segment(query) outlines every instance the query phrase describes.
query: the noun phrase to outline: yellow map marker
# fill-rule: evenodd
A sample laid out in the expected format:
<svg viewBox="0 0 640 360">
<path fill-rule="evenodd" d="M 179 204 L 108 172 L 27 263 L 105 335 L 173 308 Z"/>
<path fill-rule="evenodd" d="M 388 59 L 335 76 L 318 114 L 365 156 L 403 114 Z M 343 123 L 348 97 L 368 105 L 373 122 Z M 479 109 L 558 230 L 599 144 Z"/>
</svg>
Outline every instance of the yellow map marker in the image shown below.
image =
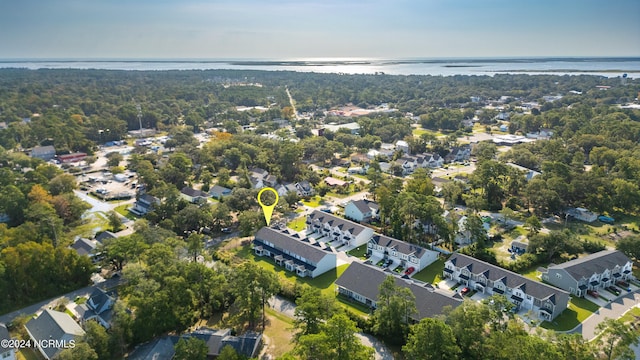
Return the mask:
<svg viewBox="0 0 640 360">
<path fill-rule="evenodd" d="M 273 212 L 274 209 L 279 200 L 278 192 L 274 189 L 269 187 L 265 187 L 260 190 L 257 196 L 258 203 L 262 207 L 266 222 L 267 226 L 269 226 L 270 222 Z M 262 203 L 261 196 L 265 191 L 269 191 L 274 193 L 275 197 L 275 202 L 271 205 L 266 205 Z"/>
</svg>

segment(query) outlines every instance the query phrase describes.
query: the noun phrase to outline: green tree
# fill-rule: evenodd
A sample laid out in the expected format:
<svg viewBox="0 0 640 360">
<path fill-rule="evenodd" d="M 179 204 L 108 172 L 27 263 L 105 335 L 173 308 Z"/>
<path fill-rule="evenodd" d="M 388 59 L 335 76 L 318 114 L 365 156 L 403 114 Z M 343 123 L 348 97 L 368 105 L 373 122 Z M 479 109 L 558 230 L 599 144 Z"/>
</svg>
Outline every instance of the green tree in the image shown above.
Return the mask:
<svg viewBox="0 0 640 360">
<path fill-rule="evenodd" d="M 73 347 L 67 348 L 60 352 L 56 357 L 56 359 L 63 360 L 99 360 L 97 353 L 92 349 L 90 345 L 84 342 L 79 342 Z"/>
<path fill-rule="evenodd" d="M 187 339 L 181 337 L 174 347 L 175 351 L 173 359 L 178 360 L 206 360 L 209 349 L 205 341 L 194 337 L 191 337 Z"/>
<path fill-rule="evenodd" d="M 257 325 L 257 321 L 262 310 L 262 318 L 264 323 L 265 318 L 264 314 L 268 299 L 277 293 L 280 287 L 279 279 L 275 273 L 265 270 L 250 262 L 244 262 L 236 268 L 231 291 L 235 296 L 235 305 L 240 309 L 240 318 L 249 322 L 249 326 L 253 328 Z"/>
<path fill-rule="evenodd" d="M 230 345 L 226 345 L 221 349 L 220 353 L 216 359 L 219 360 L 244 360 L 245 358 L 236 352 L 236 350 Z"/>
<path fill-rule="evenodd" d="M 622 252 L 630 258 L 636 260 L 640 260 L 640 236 L 636 235 L 632 235 L 621 239 L 617 241 L 616 245 L 616 249 Z"/>
<path fill-rule="evenodd" d="M 413 293 L 407 288 L 396 285 L 394 276 L 388 276 L 379 287 L 379 294 L 376 302 L 377 306 L 374 315 L 374 328 L 377 333 L 396 343 L 402 343 L 408 334 L 410 319 L 417 314 L 417 310 Z"/>
<path fill-rule="evenodd" d="M 298 331 L 297 336 L 319 333 L 323 322 L 332 317 L 338 310 L 338 308 L 334 297 L 323 295 L 319 288 L 305 286 L 301 293 L 300 297 L 296 299 L 295 317 L 294 326 Z"/>
<path fill-rule="evenodd" d="M 439 319 L 424 318 L 419 323 L 412 325 L 406 344 L 402 349 L 407 359 L 442 360 L 453 360 L 457 359 L 461 351 L 456 343 L 456 339 L 450 327 L 443 321 Z"/>
<path fill-rule="evenodd" d="M 109 212 L 108 211 L 107 216 L 108 221 L 112 232 L 116 232 L 120 231 L 122 226 L 122 222 L 120 218 L 120 215 L 115 211 L 113 210 Z"/>
<path fill-rule="evenodd" d="M 74 176 L 69 174 L 61 174 L 52 179 L 49 183 L 49 190 L 52 195 L 57 195 L 71 192 L 78 187 Z"/>
<path fill-rule="evenodd" d="M 488 306 L 474 302 L 466 301 L 454 309 L 445 309 L 446 322 L 451 328 L 458 344 L 462 352 L 460 358 L 465 359 L 485 359 L 482 349 L 486 340 L 485 333 L 486 324 L 491 315 Z"/>
<path fill-rule="evenodd" d="M 626 359 L 631 360 L 635 358 L 635 355 L 630 345 L 637 345 L 639 342 L 638 335 L 632 327 L 630 327 L 621 320 L 610 319 L 606 319 L 597 325 L 596 329 L 601 332 L 598 341 L 600 346 L 600 350 L 606 359 Z"/>
<path fill-rule="evenodd" d="M 105 328 L 95 321 L 87 321 L 84 327 L 85 331 L 84 340 L 95 352 L 99 360 L 108 360 L 113 358 L 112 355 L 110 345 L 110 337 Z"/>
<path fill-rule="evenodd" d="M 110 167 L 117 167 L 124 159 L 123 155 L 118 152 L 111 152 L 106 155 L 107 161 L 107 166 Z"/>
<path fill-rule="evenodd" d="M 266 226 L 265 217 L 261 212 L 255 211 L 242 211 L 238 216 L 239 229 L 242 236 L 249 236 L 256 232 L 260 228 Z"/>
</svg>

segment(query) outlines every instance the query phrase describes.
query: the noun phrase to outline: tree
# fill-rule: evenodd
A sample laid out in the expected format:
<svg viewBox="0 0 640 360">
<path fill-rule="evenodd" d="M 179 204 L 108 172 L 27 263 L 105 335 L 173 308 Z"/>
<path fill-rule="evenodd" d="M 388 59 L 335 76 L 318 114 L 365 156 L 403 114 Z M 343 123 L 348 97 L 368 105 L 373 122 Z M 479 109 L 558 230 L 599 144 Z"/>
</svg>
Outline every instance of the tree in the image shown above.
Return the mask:
<svg viewBox="0 0 640 360">
<path fill-rule="evenodd" d="M 59 353 L 56 357 L 56 359 L 63 360 L 99 360 L 97 353 L 90 347 L 90 345 L 84 342 L 78 342 L 74 347 L 70 347 L 65 349 Z"/>
<path fill-rule="evenodd" d="M 225 345 L 221 350 L 217 358 L 215 359 L 220 360 L 242 360 L 245 358 L 244 357 L 237 353 L 237 351 L 230 345 Z"/>
<path fill-rule="evenodd" d="M 334 297 L 324 295 L 318 288 L 306 286 L 302 291 L 301 295 L 296 301 L 295 317 L 294 326 L 298 330 L 297 337 L 302 335 L 315 334 L 319 333 L 323 322 L 332 317 L 338 310 Z"/>
<path fill-rule="evenodd" d="M 74 176 L 69 174 L 61 174 L 52 179 L 49 183 L 49 190 L 52 195 L 59 195 L 59 194 L 72 192 L 77 186 L 76 180 Z"/>
<path fill-rule="evenodd" d="M 526 219 L 525 223 L 525 227 L 528 228 L 528 235 L 531 236 L 538 234 L 542 227 L 542 225 L 539 219 L 534 215 L 532 215 Z"/>
<path fill-rule="evenodd" d="M 266 225 L 265 218 L 262 212 L 254 211 L 243 211 L 238 215 L 239 229 L 242 236 L 249 236 L 254 233 L 260 228 Z"/>
<path fill-rule="evenodd" d="M 443 184 L 442 187 L 442 195 L 446 203 L 452 208 L 459 200 L 463 192 L 463 184 L 459 182 L 455 181 L 451 181 Z"/>
<path fill-rule="evenodd" d="M 388 276 L 380 286 L 377 302 L 377 307 L 374 314 L 375 323 L 374 328 L 377 333 L 388 338 L 391 342 L 402 343 L 408 334 L 409 326 L 409 320 L 418 313 L 415 302 L 415 296 L 407 287 L 403 287 L 396 285 L 394 276 Z"/>
<path fill-rule="evenodd" d="M 458 344 L 462 352 L 460 358 L 465 359 L 485 359 L 482 349 L 483 345 L 486 340 L 485 333 L 485 329 L 487 321 L 490 317 L 490 311 L 486 305 L 474 302 L 465 301 L 454 309 L 445 309 L 446 322 L 451 328 Z"/>
<path fill-rule="evenodd" d="M 582 244 L 575 234 L 566 229 L 563 231 L 554 231 L 547 234 L 539 234 L 529 237 L 529 252 L 545 256 L 547 260 L 551 260 L 556 256 L 565 252 L 571 255 L 578 254 L 583 251 Z"/>
<path fill-rule="evenodd" d="M 280 285 L 278 277 L 275 273 L 265 270 L 250 262 L 244 262 L 235 269 L 235 276 L 232 282 L 232 292 L 235 296 L 235 305 L 240 309 L 240 318 L 248 321 L 251 328 L 255 327 L 261 309 L 262 313 L 263 324 L 265 319 L 264 314 L 268 299 L 275 295 L 279 289 Z"/>
<path fill-rule="evenodd" d="M 173 359 L 178 360 L 206 360 L 209 349 L 205 341 L 194 337 L 187 338 L 181 337 L 174 347 L 175 353 Z"/>
<path fill-rule="evenodd" d="M 579 332 L 572 334 L 556 334 L 555 342 L 562 359 L 581 360 L 595 360 L 596 358 L 595 354 L 596 350 L 593 343 L 586 341 Z"/>
<path fill-rule="evenodd" d="M 638 336 L 633 329 L 620 320 L 611 319 L 607 319 L 597 325 L 596 329 L 602 333 L 598 339 L 600 345 L 600 349 L 603 354 L 608 360 L 615 359 L 634 359 L 635 355 L 630 346 L 639 344 Z"/>
<path fill-rule="evenodd" d="M 113 210 L 109 212 L 108 211 L 107 216 L 108 221 L 112 232 L 119 232 L 122 226 L 122 222 L 120 218 L 120 215 L 115 211 Z"/>
<path fill-rule="evenodd" d="M 187 240 L 187 249 L 194 262 L 196 262 L 198 257 L 201 253 L 204 248 L 204 236 L 197 233 L 191 233 Z"/>
<path fill-rule="evenodd" d="M 456 339 L 450 327 L 443 321 L 439 319 L 424 318 L 419 323 L 412 326 L 406 344 L 402 349 L 407 359 L 442 360 L 453 360 L 457 359 L 461 351 L 456 343 Z"/>
<path fill-rule="evenodd" d="M 124 159 L 123 155 L 118 152 L 111 152 L 106 155 L 107 161 L 106 165 L 109 167 L 117 167 Z"/>
<path fill-rule="evenodd" d="M 621 239 L 616 243 L 616 249 L 622 252 L 630 258 L 636 260 L 640 260 L 640 236 L 636 235 L 632 235 Z"/>
<path fill-rule="evenodd" d="M 84 326 L 85 330 L 84 340 L 95 352 L 99 360 L 108 360 L 113 358 L 109 342 L 110 342 L 110 338 L 105 328 L 95 321 L 87 321 Z"/>
</svg>

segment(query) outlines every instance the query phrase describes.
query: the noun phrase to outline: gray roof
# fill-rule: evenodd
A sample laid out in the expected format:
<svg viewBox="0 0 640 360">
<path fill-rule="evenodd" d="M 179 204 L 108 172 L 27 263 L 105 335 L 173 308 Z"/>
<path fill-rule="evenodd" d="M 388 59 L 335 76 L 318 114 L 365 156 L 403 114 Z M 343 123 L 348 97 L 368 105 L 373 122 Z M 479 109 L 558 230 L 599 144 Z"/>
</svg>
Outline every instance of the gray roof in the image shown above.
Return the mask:
<svg viewBox="0 0 640 360">
<path fill-rule="evenodd" d="M 186 186 L 181 189 L 181 193 L 191 197 L 206 197 L 209 195 L 199 190 L 197 190 L 187 186 Z"/>
<path fill-rule="evenodd" d="M 95 239 L 96 240 L 101 243 L 105 240 L 110 239 L 117 238 L 117 236 L 113 233 L 109 231 L 105 231 L 96 236 Z"/>
<path fill-rule="evenodd" d="M 373 209 L 377 210 L 380 206 L 375 202 L 369 200 L 363 199 L 359 200 L 351 201 L 358 209 L 361 213 L 366 213 L 372 210 Z"/>
<path fill-rule="evenodd" d="M 218 185 L 214 185 L 209 191 L 210 194 L 216 193 L 219 194 L 229 194 L 231 193 L 231 189 Z"/>
<path fill-rule="evenodd" d="M 593 254 L 557 265 L 548 266 L 548 269 L 563 269 L 569 273 L 574 279 L 578 280 L 583 277 L 588 278 L 595 273 L 601 273 L 607 269 L 612 270 L 617 265 L 621 267 L 631 261 L 628 257 L 621 252 L 616 250 L 604 250 Z"/>
<path fill-rule="evenodd" d="M 262 227 L 255 235 L 255 240 L 262 241 L 267 241 L 273 244 L 278 249 L 286 249 L 292 254 L 296 254 L 316 264 L 324 258 L 329 253 L 318 247 L 314 246 L 307 242 L 303 242 L 300 238 L 293 237 L 287 232 L 282 232 L 278 230 L 266 227 Z"/>
<path fill-rule="evenodd" d="M 10 340 L 11 338 L 7 328 L 4 324 L 0 323 L 0 340 Z"/>
<path fill-rule="evenodd" d="M 81 327 L 66 313 L 56 311 L 47 309 L 41 313 L 38 317 L 27 322 L 25 326 L 31 335 L 36 340 L 64 340 L 68 341 L 78 336 L 83 336 L 85 333 Z M 52 358 L 62 349 L 50 347 L 42 349 L 48 357 Z"/>
<path fill-rule="evenodd" d="M 31 151 L 30 156 L 32 157 L 36 157 L 46 155 L 55 154 L 56 150 L 55 150 L 54 146 L 49 145 L 47 146 L 42 146 L 34 147 Z"/>
<path fill-rule="evenodd" d="M 328 224 L 332 227 L 338 227 L 341 231 L 345 232 L 346 231 L 350 233 L 355 236 L 361 233 L 366 227 L 351 221 L 346 220 L 327 213 L 315 210 L 308 216 L 308 220 L 316 220 L 323 224 Z"/>
<path fill-rule="evenodd" d="M 139 346 L 126 358 L 130 360 L 171 360 L 175 354 L 174 346 L 178 343 L 179 337 L 175 336 L 166 336 L 161 338 Z"/>
<path fill-rule="evenodd" d="M 97 244 L 96 244 L 90 240 L 82 238 L 78 238 L 70 247 L 73 249 L 81 256 L 87 256 L 91 254 L 95 249 Z"/>
<path fill-rule="evenodd" d="M 238 353 L 250 358 L 255 356 L 255 350 L 262 337 L 261 333 L 249 332 L 239 336 L 231 336 L 231 329 L 226 329 L 218 330 L 206 328 L 199 328 L 199 329 L 189 334 L 188 336 L 197 338 L 206 342 L 209 350 L 208 353 L 209 356 L 217 356 L 224 347 L 228 345 L 232 346 Z"/>
<path fill-rule="evenodd" d="M 400 253 L 408 255 L 412 254 L 419 259 L 429 251 L 419 246 L 402 241 L 387 236 L 375 234 L 370 241 L 372 241 L 377 244 L 389 248 L 393 248 Z"/>
<path fill-rule="evenodd" d="M 527 294 L 535 297 L 541 300 L 549 299 L 556 304 L 555 296 L 560 295 L 569 296 L 568 292 L 545 284 L 541 282 L 529 279 L 519 274 L 488 263 L 463 254 L 455 253 L 447 260 L 452 262 L 457 268 L 465 268 L 473 274 L 483 275 L 489 280 L 495 282 L 500 281 L 510 288 L 518 288 L 523 290 Z"/>
<path fill-rule="evenodd" d="M 375 267 L 367 265 L 357 262 L 353 262 L 337 280 L 335 285 L 348 289 L 365 297 L 375 301 L 378 296 L 380 284 L 389 276 L 393 276 Z M 416 305 L 420 318 L 431 317 L 441 314 L 444 306 L 458 307 L 463 301 L 441 293 L 429 286 L 420 285 L 411 280 L 407 280 L 394 276 L 394 278 L 396 285 L 409 288 L 416 297 Z"/>
</svg>

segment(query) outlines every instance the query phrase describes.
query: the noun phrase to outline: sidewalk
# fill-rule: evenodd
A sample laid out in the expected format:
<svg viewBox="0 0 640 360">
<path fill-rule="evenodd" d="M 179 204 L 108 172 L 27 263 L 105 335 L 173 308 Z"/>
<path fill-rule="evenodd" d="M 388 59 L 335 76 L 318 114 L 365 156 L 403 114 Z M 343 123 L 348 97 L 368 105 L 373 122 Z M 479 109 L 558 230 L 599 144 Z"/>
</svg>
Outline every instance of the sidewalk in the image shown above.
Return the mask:
<svg viewBox="0 0 640 360">
<path fill-rule="evenodd" d="M 598 333 L 596 328 L 599 323 L 603 322 L 606 318 L 617 319 L 630 309 L 636 306 L 640 306 L 640 290 L 635 290 L 635 291 L 619 298 L 602 307 L 588 318 L 582 322 L 582 324 L 567 333 L 580 332 L 585 340 L 591 340 L 596 337 Z"/>
</svg>

